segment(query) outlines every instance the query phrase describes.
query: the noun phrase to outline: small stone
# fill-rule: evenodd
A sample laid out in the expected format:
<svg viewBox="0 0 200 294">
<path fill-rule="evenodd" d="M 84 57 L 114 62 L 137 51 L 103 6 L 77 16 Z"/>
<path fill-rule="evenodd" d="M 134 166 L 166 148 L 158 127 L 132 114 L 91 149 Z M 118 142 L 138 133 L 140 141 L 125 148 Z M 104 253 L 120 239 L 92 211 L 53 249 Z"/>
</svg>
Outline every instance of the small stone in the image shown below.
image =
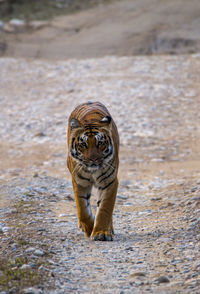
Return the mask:
<svg viewBox="0 0 200 294">
<path fill-rule="evenodd" d="M 2 227 L 2 229 L 3 233 L 7 232 L 11 229 L 8 227 Z"/>
<path fill-rule="evenodd" d="M 59 214 L 59 217 L 67 217 L 69 215 L 67 214 Z"/>
<path fill-rule="evenodd" d="M 200 196 L 196 196 L 191 199 L 191 200 L 196 201 L 200 201 Z"/>
<path fill-rule="evenodd" d="M 123 195 L 117 195 L 117 199 L 126 200 L 128 199 L 128 197 Z"/>
<path fill-rule="evenodd" d="M 10 25 L 11 25 L 15 27 L 23 27 L 25 24 L 24 20 L 16 19 L 12 19 L 11 21 L 10 19 L 10 23 L 9 21 Z"/>
<path fill-rule="evenodd" d="M 46 232 L 46 229 L 44 228 L 38 228 L 37 231 L 44 232 Z"/>
<path fill-rule="evenodd" d="M 39 271 L 43 271 L 48 270 L 43 266 L 45 265 L 41 265 L 38 269 Z"/>
<path fill-rule="evenodd" d="M 18 210 L 14 208 L 11 210 L 12 215 L 13 214 L 19 213 L 18 212 Z"/>
<path fill-rule="evenodd" d="M 34 135 L 36 137 L 45 137 L 47 135 L 43 132 L 39 132 Z"/>
<path fill-rule="evenodd" d="M 37 256 L 44 256 L 44 252 L 45 251 L 41 250 L 38 249 L 34 251 L 34 254 Z"/>
<path fill-rule="evenodd" d="M 29 264 L 31 268 L 35 269 L 37 266 L 37 264 L 33 263 L 31 263 Z"/>
<path fill-rule="evenodd" d="M 108 252 L 108 250 L 103 250 L 102 252 L 103 254 L 107 254 Z"/>
<path fill-rule="evenodd" d="M 198 188 L 198 186 L 196 186 L 192 188 L 191 191 L 192 193 L 196 191 Z"/>
<path fill-rule="evenodd" d="M 157 280 L 158 283 L 168 283 L 171 281 L 165 276 L 160 276 Z"/>
<path fill-rule="evenodd" d="M 152 200 L 150 201 L 159 201 L 163 199 L 160 197 L 154 197 L 150 199 Z"/>
<path fill-rule="evenodd" d="M 19 290 L 15 287 L 12 288 L 8 290 L 10 291 L 5 293 L 8 294 L 6 293 L 10 294 L 14 294 L 18 292 L 16 291 Z"/>
<path fill-rule="evenodd" d="M 129 276 L 132 277 L 142 277 L 146 276 L 146 273 L 144 272 L 137 272 L 133 273 Z"/>
<path fill-rule="evenodd" d="M 19 268 L 23 270 L 31 269 L 31 266 L 28 264 L 24 264 Z"/>
<path fill-rule="evenodd" d="M 48 262 L 50 265 L 55 265 L 56 264 L 53 260 L 49 259 Z"/>
<path fill-rule="evenodd" d="M 25 294 L 39 294 L 42 292 L 35 288 L 26 288 L 28 289 L 24 289 L 22 293 Z"/>
<path fill-rule="evenodd" d="M 37 249 L 33 247 L 30 247 L 26 249 L 25 252 L 26 253 L 32 253 Z"/>
<path fill-rule="evenodd" d="M 34 178 L 39 177 L 39 175 L 36 171 L 33 176 Z"/>
<path fill-rule="evenodd" d="M 135 283 L 136 287 L 144 285 L 144 282 L 140 281 L 135 281 Z"/>
</svg>

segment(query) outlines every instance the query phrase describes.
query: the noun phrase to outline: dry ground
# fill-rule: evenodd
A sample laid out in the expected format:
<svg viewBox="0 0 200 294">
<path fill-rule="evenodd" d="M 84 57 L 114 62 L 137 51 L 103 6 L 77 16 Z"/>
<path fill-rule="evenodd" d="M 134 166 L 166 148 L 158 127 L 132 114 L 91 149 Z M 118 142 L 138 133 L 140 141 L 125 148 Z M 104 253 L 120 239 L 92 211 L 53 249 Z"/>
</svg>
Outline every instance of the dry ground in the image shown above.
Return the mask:
<svg viewBox="0 0 200 294">
<path fill-rule="evenodd" d="M 1 248 L 0 289 L 13 293 L 199 293 L 200 285 L 199 240 L 200 170 L 200 142 L 199 137 L 200 127 L 200 86 L 200 59 L 198 55 L 191 56 L 135 57 L 107 57 L 99 59 L 74 60 L 53 62 L 0 58 L 0 92 L 1 125 L 0 132 L 1 184 L 0 205 L 1 209 L 0 244 Z M 120 137 L 120 168 L 119 175 L 120 183 L 114 216 L 115 238 L 113 242 L 90 242 L 77 228 L 76 211 L 69 174 L 66 168 L 66 121 L 72 109 L 79 103 L 88 100 L 98 100 L 106 104 L 110 110 L 118 126 Z M 93 210 L 96 202 L 94 195 L 93 199 Z"/>
<path fill-rule="evenodd" d="M 199 0 L 170 0 L 166 1 L 160 0 L 124 0 L 122 1 L 111 1 L 111 4 L 103 5 L 84 11 L 72 15 L 57 17 L 42 24 L 35 30 L 29 29 L 20 33 L 20 29 L 13 30 L 13 27 L 6 27 L 7 33 L 0 33 L 0 52 L 2 56 L 23 57 L 29 57 L 55 59 L 81 58 L 100 57 L 107 55 L 130 56 L 134 55 L 157 54 L 176 54 L 200 52 L 200 5 Z"/>
<path fill-rule="evenodd" d="M 24 293 L 29 294 L 48 293 L 126 293 L 179 293 L 196 294 L 200 292 L 200 255 L 199 251 L 200 235 L 200 112 L 200 55 L 118 57 L 125 55 L 199 52 L 200 44 L 199 1 L 124 0 L 69 16 L 58 17 L 36 30 L 14 33 L 1 33 L 0 51 L 3 56 L 36 57 L 40 59 L 0 58 L 0 289 L 1 293 Z M 119 178 L 120 182 L 114 215 L 115 237 L 113 242 L 90 242 L 77 228 L 76 210 L 69 173 L 66 168 L 66 138 L 67 118 L 76 105 L 87 100 L 99 100 L 107 106 L 115 119 L 120 135 L 120 163 Z M 95 190 L 92 199 L 92 209 L 96 207 Z M 119 56 L 101 57 L 114 54 Z"/>
</svg>

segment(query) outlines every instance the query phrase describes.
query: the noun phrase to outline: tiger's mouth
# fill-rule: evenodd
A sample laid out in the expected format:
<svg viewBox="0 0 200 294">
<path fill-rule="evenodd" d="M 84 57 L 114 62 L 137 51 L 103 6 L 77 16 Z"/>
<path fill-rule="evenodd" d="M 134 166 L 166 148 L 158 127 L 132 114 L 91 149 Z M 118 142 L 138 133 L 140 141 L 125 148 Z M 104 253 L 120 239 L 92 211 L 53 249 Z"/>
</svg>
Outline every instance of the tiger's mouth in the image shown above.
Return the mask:
<svg viewBox="0 0 200 294">
<path fill-rule="evenodd" d="M 90 164 L 91 169 L 92 168 L 95 168 L 99 166 L 99 164 L 92 163 L 93 164 Z"/>
</svg>

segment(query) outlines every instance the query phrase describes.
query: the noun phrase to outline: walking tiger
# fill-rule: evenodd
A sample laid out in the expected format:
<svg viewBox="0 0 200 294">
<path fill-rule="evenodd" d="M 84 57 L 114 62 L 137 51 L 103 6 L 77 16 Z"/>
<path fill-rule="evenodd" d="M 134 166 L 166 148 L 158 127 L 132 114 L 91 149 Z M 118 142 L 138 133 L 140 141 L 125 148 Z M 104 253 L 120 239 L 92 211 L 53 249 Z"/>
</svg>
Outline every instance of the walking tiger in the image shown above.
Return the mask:
<svg viewBox="0 0 200 294">
<path fill-rule="evenodd" d="M 67 164 L 72 177 L 72 181 L 76 204 L 77 208 L 78 222 L 79 227 L 84 231 L 87 236 L 96 241 L 112 241 L 114 232 L 113 228 L 112 217 L 117 192 L 118 184 L 117 176 L 119 161 L 118 155 L 119 145 L 119 137 L 116 125 L 106 107 L 101 102 L 87 102 L 76 107 L 69 117 L 68 126 L 68 153 Z M 94 218 L 90 205 L 91 190 L 93 186 L 96 187 L 98 195 L 97 204 L 97 211 Z"/>
</svg>

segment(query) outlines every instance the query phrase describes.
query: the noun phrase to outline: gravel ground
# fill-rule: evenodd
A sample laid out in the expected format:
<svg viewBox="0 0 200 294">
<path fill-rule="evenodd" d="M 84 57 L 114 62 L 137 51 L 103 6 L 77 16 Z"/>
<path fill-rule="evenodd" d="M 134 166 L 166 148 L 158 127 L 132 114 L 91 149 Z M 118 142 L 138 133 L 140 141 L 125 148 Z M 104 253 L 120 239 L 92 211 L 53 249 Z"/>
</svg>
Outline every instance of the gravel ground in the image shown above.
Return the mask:
<svg viewBox="0 0 200 294">
<path fill-rule="evenodd" d="M 107 57 L 98 59 L 74 60 L 55 62 L 5 58 L 0 59 L 0 113 L 0 156 L 1 162 L 0 173 L 0 239 L 0 293 L 144 293 L 200 293 L 200 255 L 199 251 L 200 231 L 200 170 L 199 138 L 200 130 L 200 55 L 188 56 L 130 57 Z M 119 175 L 120 183 L 114 215 L 115 237 L 113 242 L 93 242 L 88 239 L 78 230 L 75 205 L 69 173 L 66 169 L 66 133 L 67 119 L 76 104 L 89 100 L 98 100 L 106 104 L 117 124 L 120 136 L 120 166 Z M 95 190 L 91 205 L 95 209 Z"/>
</svg>

